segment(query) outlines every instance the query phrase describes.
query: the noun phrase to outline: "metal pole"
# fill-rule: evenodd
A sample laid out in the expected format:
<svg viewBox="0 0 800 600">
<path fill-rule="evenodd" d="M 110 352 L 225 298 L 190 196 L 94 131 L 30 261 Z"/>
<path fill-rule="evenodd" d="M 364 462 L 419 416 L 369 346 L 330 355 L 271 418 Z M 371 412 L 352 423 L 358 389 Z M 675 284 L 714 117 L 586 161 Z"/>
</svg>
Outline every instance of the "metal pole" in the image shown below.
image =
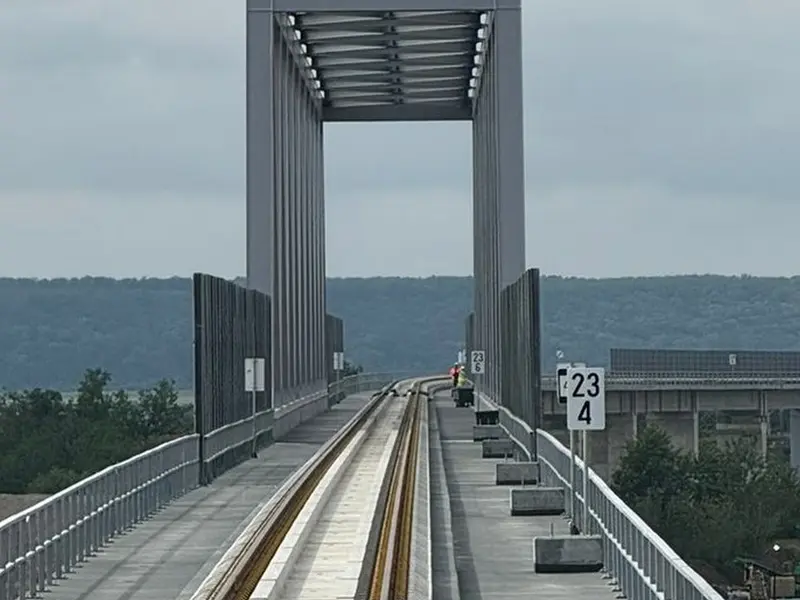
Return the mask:
<svg viewBox="0 0 800 600">
<path fill-rule="evenodd" d="M 583 497 L 582 518 L 581 533 L 588 536 L 588 481 L 589 477 L 588 468 L 588 432 L 584 429 L 582 432 L 582 448 L 583 470 L 583 488 L 582 493 Z"/>
<path fill-rule="evenodd" d="M 256 413 L 256 392 L 254 388 L 251 394 L 252 416 L 252 439 L 251 458 L 257 458 L 257 436 Z"/>
<path fill-rule="evenodd" d="M 569 430 L 569 442 L 571 459 L 570 462 L 570 473 L 569 477 L 570 485 L 570 497 L 569 502 L 570 516 L 576 525 L 576 480 L 576 455 L 575 451 L 576 441 L 576 432 L 573 430 Z"/>
</svg>

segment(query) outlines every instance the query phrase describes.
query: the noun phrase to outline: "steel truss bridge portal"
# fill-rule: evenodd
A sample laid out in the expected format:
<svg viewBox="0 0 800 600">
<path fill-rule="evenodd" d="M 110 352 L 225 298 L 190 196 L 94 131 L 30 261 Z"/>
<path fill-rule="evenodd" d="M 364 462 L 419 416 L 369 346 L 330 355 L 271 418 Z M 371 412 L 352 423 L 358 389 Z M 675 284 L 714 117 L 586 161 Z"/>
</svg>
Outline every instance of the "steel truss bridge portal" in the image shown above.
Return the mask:
<svg viewBox="0 0 800 600">
<path fill-rule="evenodd" d="M 495 390 L 499 371 L 491 366 L 492 357 L 499 356 L 499 292 L 519 277 L 525 268 L 521 16 L 520 0 L 391 0 L 248 0 L 247 21 L 247 285 L 273 297 L 275 336 L 273 347 L 274 398 L 277 405 L 290 401 L 298 392 L 326 386 L 325 323 L 325 223 L 323 141 L 325 122 L 382 121 L 468 121 L 472 123 L 475 303 L 476 311 L 475 342 L 486 349 L 489 362 L 485 384 Z"/>
</svg>

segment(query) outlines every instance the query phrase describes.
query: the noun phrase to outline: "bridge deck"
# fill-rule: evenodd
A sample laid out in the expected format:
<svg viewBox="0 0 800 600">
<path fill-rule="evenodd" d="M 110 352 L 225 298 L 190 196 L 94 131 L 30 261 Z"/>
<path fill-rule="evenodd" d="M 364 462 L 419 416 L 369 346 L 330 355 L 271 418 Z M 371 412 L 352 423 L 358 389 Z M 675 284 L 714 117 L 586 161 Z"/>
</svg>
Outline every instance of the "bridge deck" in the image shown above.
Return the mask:
<svg viewBox="0 0 800 600">
<path fill-rule="evenodd" d="M 116 539 L 107 547 L 53 587 L 52 595 L 60 600 L 184 600 L 190 598 L 223 554 L 247 524 L 291 473 L 306 461 L 368 401 L 368 393 L 350 396 L 330 411 L 322 414 L 292 431 L 281 441 L 261 451 L 258 459 L 248 461 L 219 477 L 211 486 L 195 489 L 128 533 Z"/>
<path fill-rule="evenodd" d="M 557 535 L 568 533 L 566 521 L 560 517 L 511 517 L 509 513 L 509 487 L 494 485 L 494 460 L 481 458 L 481 445 L 472 441 L 473 411 L 466 408 L 455 408 L 449 398 L 437 397 L 434 401 L 444 467 L 449 491 L 452 522 L 452 542 L 455 554 L 455 567 L 461 600 L 510 600 L 514 599 L 539 600 L 611 600 L 616 597 L 606 580 L 599 574 L 535 574 L 533 567 L 532 538 L 538 535 L 549 535 L 551 522 Z M 434 552 L 435 566 L 445 564 Z M 450 573 L 439 574 L 443 579 L 450 579 Z"/>
</svg>

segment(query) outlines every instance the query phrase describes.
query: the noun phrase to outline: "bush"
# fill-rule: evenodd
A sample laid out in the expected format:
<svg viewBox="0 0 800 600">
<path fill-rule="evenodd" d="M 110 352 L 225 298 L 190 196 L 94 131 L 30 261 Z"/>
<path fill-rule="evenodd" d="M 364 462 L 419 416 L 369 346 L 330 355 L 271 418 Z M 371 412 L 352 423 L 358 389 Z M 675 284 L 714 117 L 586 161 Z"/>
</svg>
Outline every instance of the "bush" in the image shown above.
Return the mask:
<svg viewBox="0 0 800 600">
<path fill-rule="evenodd" d="M 151 389 L 142 391 L 135 401 L 124 391 L 106 392 L 111 376 L 101 369 L 87 370 L 74 399 L 66 399 L 57 391 L 36 389 L 0 396 L 0 493 L 53 493 L 70 485 L 84 477 L 165 441 L 193 431 L 192 407 L 178 405 L 178 394 L 173 381 L 160 381 Z"/>
<path fill-rule="evenodd" d="M 757 555 L 777 539 L 794 535 L 795 526 L 800 520 L 800 481 L 787 461 L 772 457 L 765 460 L 759 454 L 752 440 L 743 438 L 722 447 L 712 440 L 702 440 L 698 457 L 673 448 L 667 433 L 650 425 L 644 429 L 635 440 L 629 442 L 612 479 L 612 486 L 618 494 L 686 560 L 704 561 L 724 573 L 739 573 L 734 561 L 737 556 Z"/>
</svg>

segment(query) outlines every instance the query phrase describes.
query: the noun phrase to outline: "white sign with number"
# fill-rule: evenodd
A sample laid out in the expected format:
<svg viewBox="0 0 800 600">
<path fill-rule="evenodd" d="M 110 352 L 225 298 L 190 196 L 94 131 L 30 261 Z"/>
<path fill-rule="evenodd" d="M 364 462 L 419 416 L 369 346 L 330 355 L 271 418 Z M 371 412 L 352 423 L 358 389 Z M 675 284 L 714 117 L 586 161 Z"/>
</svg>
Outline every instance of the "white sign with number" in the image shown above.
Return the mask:
<svg viewBox="0 0 800 600">
<path fill-rule="evenodd" d="M 333 367 L 334 371 L 344 371 L 344 352 L 334 352 L 333 357 Z"/>
<path fill-rule="evenodd" d="M 568 369 L 566 377 L 567 397 L 567 426 L 569 430 L 604 430 L 606 425 L 606 417 L 604 377 L 605 373 L 604 368 L 573 367 Z"/>
<path fill-rule="evenodd" d="M 556 374 L 557 394 L 559 403 L 564 404 L 567 400 L 567 380 L 566 378 L 568 369 L 571 367 L 571 363 L 558 363 Z"/>
<path fill-rule="evenodd" d="M 265 358 L 245 358 L 244 368 L 245 374 L 245 392 L 261 392 L 265 391 Z"/>
<path fill-rule="evenodd" d="M 471 374 L 483 374 L 485 371 L 485 352 L 482 350 L 473 350 L 471 353 Z"/>
</svg>

